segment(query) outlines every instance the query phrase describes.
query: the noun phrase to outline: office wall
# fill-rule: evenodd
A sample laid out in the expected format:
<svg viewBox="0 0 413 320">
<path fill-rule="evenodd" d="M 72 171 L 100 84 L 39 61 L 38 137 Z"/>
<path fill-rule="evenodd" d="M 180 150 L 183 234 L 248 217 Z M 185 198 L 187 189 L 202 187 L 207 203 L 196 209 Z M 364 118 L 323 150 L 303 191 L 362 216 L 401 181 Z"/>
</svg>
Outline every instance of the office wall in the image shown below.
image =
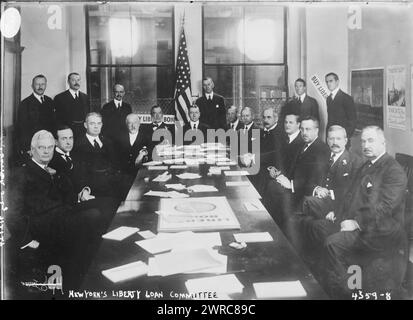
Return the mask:
<svg viewBox="0 0 413 320">
<path fill-rule="evenodd" d="M 35 3 L 33 4 L 21 4 L 21 11 L 22 20 L 21 31 L 21 44 L 24 48 L 22 55 L 22 80 L 21 95 L 23 99 L 32 92 L 30 85 L 33 76 L 40 73 L 45 75 L 48 80 L 48 86 L 46 94 L 52 97 L 63 90 L 67 89 L 66 82 L 67 74 L 73 71 L 79 72 L 83 80 L 81 87 L 81 91 L 86 91 L 86 76 L 85 23 L 83 5 L 59 5 L 62 15 L 62 20 L 61 29 L 51 29 L 48 25 L 48 21 L 52 15 L 48 10 L 49 5 Z"/>
<path fill-rule="evenodd" d="M 362 20 L 361 29 L 349 30 L 349 74 L 351 69 L 357 69 L 383 67 L 385 68 L 391 65 L 406 65 L 407 69 L 406 80 L 406 113 L 407 119 L 406 130 L 393 129 L 388 127 L 386 121 L 387 117 L 386 110 L 384 106 L 384 128 L 387 141 L 387 146 L 389 153 L 393 154 L 398 152 L 413 155 L 412 109 L 411 100 L 410 66 L 413 62 L 412 51 L 413 53 L 413 36 L 411 30 L 413 30 L 413 9 L 412 5 L 402 4 L 396 7 L 391 7 L 384 5 L 372 7 L 366 5 L 362 6 Z"/>
</svg>

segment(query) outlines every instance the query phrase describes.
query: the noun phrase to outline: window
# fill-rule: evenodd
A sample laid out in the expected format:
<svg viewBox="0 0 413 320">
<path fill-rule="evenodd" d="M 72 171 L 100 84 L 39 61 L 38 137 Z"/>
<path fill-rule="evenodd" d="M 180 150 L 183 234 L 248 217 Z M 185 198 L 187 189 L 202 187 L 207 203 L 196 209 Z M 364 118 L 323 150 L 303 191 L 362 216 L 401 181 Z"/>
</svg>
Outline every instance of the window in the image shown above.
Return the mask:
<svg viewBox="0 0 413 320">
<path fill-rule="evenodd" d="M 225 97 L 227 105 L 248 106 L 253 108 L 257 120 L 262 108 L 268 106 L 274 106 L 280 108 L 282 102 L 287 96 L 286 32 L 285 27 L 285 8 L 281 6 L 252 5 L 238 6 L 215 5 L 205 5 L 203 13 L 203 50 L 204 76 L 211 76 L 215 83 L 216 91 Z"/>
<path fill-rule="evenodd" d="M 165 113 L 173 109 L 174 71 L 173 52 L 173 7 L 168 5 L 138 4 L 134 3 L 122 4 L 93 5 L 87 6 L 88 72 L 88 81 L 92 107 L 95 110 L 99 110 L 103 104 L 112 99 L 112 88 L 115 83 L 123 84 L 126 92 L 124 100 L 131 104 L 134 111 L 148 111 L 152 105 L 157 104 L 163 108 Z"/>
</svg>

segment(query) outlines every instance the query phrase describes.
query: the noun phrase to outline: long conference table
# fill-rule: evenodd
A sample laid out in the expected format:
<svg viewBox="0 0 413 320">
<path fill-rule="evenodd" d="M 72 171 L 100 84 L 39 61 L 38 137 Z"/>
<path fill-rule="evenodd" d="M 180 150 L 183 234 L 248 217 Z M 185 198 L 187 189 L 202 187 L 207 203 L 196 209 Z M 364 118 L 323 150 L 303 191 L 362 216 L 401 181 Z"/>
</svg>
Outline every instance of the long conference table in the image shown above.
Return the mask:
<svg viewBox="0 0 413 320">
<path fill-rule="evenodd" d="M 142 231 L 149 230 L 156 234 L 158 230 L 158 211 L 160 207 L 161 197 L 143 195 L 150 190 L 159 191 L 167 191 L 165 184 L 182 183 L 188 187 L 199 184 L 215 186 L 218 191 L 212 192 L 191 192 L 189 197 L 210 197 L 225 196 L 240 224 L 240 229 L 219 231 L 222 244 L 218 249 L 219 253 L 227 256 L 227 274 L 234 274 L 244 286 L 243 292 L 229 296 L 234 299 L 246 300 L 257 299 L 252 283 L 265 282 L 300 281 L 306 292 L 306 296 L 300 299 L 329 299 L 326 294 L 267 211 L 263 206 L 257 206 L 257 211 L 246 210 L 245 202 L 260 202 L 261 196 L 250 182 L 247 176 L 226 176 L 223 172 L 219 175 L 208 175 L 209 167 L 214 166 L 212 162 L 205 163 L 201 160 L 197 165 L 192 162 L 186 169 L 172 169 L 168 166 L 168 171 L 172 176 L 171 180 L 164 182 L 151 181 L 166 170 L 149 170 L 148 166 L 140 169 L 125 200 L 121 204 L 116 213 L 108 230 L 113 230 L 121 226 L 136 227 Z M 110 299 L 129 298 L 127 292 L 140 292 L 139 298 L 135 295 L 134 299 L 177 299 L 179 293 L 187 293 L 185 281 L 195 278 L 214 276 L 214 274 L 177 274 L 166 276 L 143 276 L 117 283 L 112 282 L 102 275 L 102 271 L 137 261 L 148 263 L 148 259 L 153 256 L 134 242 L 144 239 L 137 233 L 121 241 L 103 239 L 99 248 L 84 278 L 80 292 L 90 292 L 89 298 Z M 233 233 L 268 232 L 274 241 L 265 242 L 247 243 L 247 248 L 237 249 L 228 245 L 235 241 Z M 180 179 L 176 175 L 184 172 L 201 174 L 201 178 L 193 179 Z M 227 186 L 226 181 L 246 181 L 243 186 Z M 230 166 L 231 171 L 243 170 L 236 163 Z"/>
</svg>

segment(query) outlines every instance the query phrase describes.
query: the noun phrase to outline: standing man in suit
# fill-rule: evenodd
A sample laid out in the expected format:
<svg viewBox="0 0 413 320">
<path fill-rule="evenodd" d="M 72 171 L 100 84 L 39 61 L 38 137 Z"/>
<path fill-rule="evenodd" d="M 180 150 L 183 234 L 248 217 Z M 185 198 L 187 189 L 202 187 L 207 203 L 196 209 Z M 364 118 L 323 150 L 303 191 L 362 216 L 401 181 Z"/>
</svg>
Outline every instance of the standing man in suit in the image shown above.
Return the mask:
<svg viewBox="0 0 413 320">
<path fill-rule="evenodd" d="M 195 103 L 200 109 L 201 116 L 200 121 L 208 126 L 213 129 L 217 129 L 221 128 L 225 130 L 226 126 L 226 109 L 225 105 L 224 98 L 213 91 L 214 87 L 214 83 L 211 77 L 207 77 L 203 79 L 203 89 L 204 93 L 202 97 L 198 98 Z"/>
<path fill-rule="evenodd" d="M 118 151 L 121 167 L 124 173 L 130 175 L 134 178 L 137 172 L 140 165 L 148 159 L 148 152 L 147 147 L 144 140 L 143 135 L 140 129 L 140 123 L 139 116 L 134 113 L 130 113 L 126 118 L 126 122 L 127 132 L 122 132 L 120 136 L 117 141 Z"/>
<path fill-rule="evenodd" d="M 365 258 L 372 254 L 397 252 L 404 238 L 404 202 L 407 183 L 406 174 L 396 160 L 386 153 L 386 144 L 383 130 L 376 126 L 368 126 L 361 131 L 361 144 L 363 155 L 368 159 L 355 175 L 350 187 L 345 195 L 341 207 L 334 213 L 338 220 L 334 222 L 330 220 L 319 220 L 319 224 L 314 226 L 314 232 L 325 250 L 326 258 L 324 269 L 330 272 L 330 286 L 337 295 L 346 294 L 350 299 L 347 283 L 348 275 L 347 270 L 348 266 L 354 264 L 360 265 L 361 258 Z"/>
<path fill-rule="evenodd" d="M 174 137 L 175 129 L 173 125 L 168 125 L 163 122 L 163 109 L 159 106 L 155 105 L 151 107 L 151 113 L 152 123 L 148 124 L 143 124 L 141 127 L 144 140 L 145 144 L 148 149 L 148 154 L 149 160 L 152 160 L 152 154 L 155 148 L 159 144 L 174 144 Z M 169 138 L 167 137 L 161 136 L 158 141 L 153 140 L 153 134 L 158 130 L 163 130 L 161 129 L 169 131 Z"/>
<path fill-rule="evenodd" d="M 278 172 L 268 184 L 266 194 L 266 202 L 271 214 L 283 228 L 288 216 L 301 208 L 304 196 L 312 195 L 314 188 L 322 182 L 324 175 L 327 170 L 330 151 L 327 145 L 318 138 L 319 126 L 318 120 L 312 117 L 308 117 L 301 120 L 300 130 L 304 145 L 296 154 L 290 171 L 286 174 Z"/>
<path fill-rule="evenodd" d="M 88 96 L 84 93 L 80 91 L 81 76 L 75 72 L 73 72 L 68 75 L 67 81 L 69 86 L 69 89 L 56 95 L 54 100 L 56 111 L 57 124 L 65 124 L 71 127 L 74 134 L 75 144 L 77 143 L 77 139 L 84 134 L 85 130 L 83 125 L 85 117 L 90 111 L 90 104 Z"/>
<path fill-rule="evenodd" d="M 335 208 L 340 207 L 342 203 L 345 192 L 346 192 L 355 173 L 361 165 L 361 160 L 358 156 L 351 153 L 345 149 L 347 142 L 347 136 L 344 128 L 337 125 L 333 125 L 328 130 L 327 143 L 331 151 L 329 163 L 329 167 L 322 184 L 314 188 L 312 196 L 305 198 L 303 208 L 304 213 L 315 218 L 325 218 L 333 221 L 337 219 L 334 215 Z"/>
<path fill-rule="evenodd" d="M 125 122 L 127 115 L 131 113 L 132 109 L 130 105 L 122 100 L 125 94 L 125 90 L 123 86 L 119 84 L 114 84 L 113 89 L 114 99 L 103 106 L 101 112 L 103 119 L 103 126 L 102 131 L 103 135 L 110 138 L 114 140 L 122 133 L 126 132 Z"/>
<path fill-rule="evenodd" d="M 306 83 L 304 79 L 298 78 L 295 82 L 295 95 L 282 109 L 281 116 L 282 120 L 284 119 L 286 114 L 290 114 L 294 113 L 300 116 L 300 118 L 304 118 L 310 116 L 314 117 L 315 119 L 319 120 L 319 107 L 317 101 L 313 98 L 307 95 L 306 90 Z"/>
<path fill-rule="evenodd" d="M 199 144 L 207 142 L 207 130 L 210 128 L 199 120 L 201 116 L 200 110 L 197 105 L 192 105 L 189 109 L 189 116 L 190 120 L 188 124 L 185 124 L 183 128 L 184 138 L 184 144 Z M 188 142 L 184 137 L 188 131 L 188 138 L 192 138 Z"/>
<path fill-rule="evenodd" d="M 47 80 L 44 75 L 38 74 L 32 80 L 32 85 L 33 93 L 22 101 L 18 107 L 17 122 L 17 138 L 18 142 L 17 149 L 19 154 L 22 158 L 22 161 L 28 160 L 30 157 L 28 154 L 30 150 L 30 143 L 34 133 L 41 130 L 53 131 L 55 124 L 54 105 L 52 99 L 44 94 L 47 86 Z"/>
<path fill-rule="evenodd" d="M 347 133 L 348 140 L 350 143 L 350 140 L 355 130 L 357 117 L 354 103 L 353 98 L 349 95 L 343 92 L 339 87 L 339 79 L 337 74 L 333 73 L 328 73 L 325 77 L 326 84 L 330 92 L 331 92 L 327 99 L 327 105 L 328 121 L 326 129 L 333 125 L 339 125 L 345 129 Z M 349 148 L 349 142 L 347 147 Z"/>
</svg>

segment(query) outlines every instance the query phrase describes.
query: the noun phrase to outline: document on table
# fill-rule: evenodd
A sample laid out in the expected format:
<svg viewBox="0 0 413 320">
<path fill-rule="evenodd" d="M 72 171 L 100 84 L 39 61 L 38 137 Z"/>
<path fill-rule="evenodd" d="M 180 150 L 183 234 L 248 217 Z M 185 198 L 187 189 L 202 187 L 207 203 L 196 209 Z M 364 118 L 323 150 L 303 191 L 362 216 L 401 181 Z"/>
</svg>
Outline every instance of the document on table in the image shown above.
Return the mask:
<svg viewBox="0 0 413 320">
<path fill-rule="evenodd" d="M 134 278 L 145 275 L 148 271 L 148 265 L 141 261 L 136 261 L 138 262 L 134 262 L 121 266 L 110 269 L 105 270 L 101 271 L 104 276 L 114 283 L 116 283 Z"/>
<path fill-rule="evenodd" d="M 227 181 L 226 184 L 226 186 L 230 187 L 239 186 L 249 186 L 251 185 L 249 181 Z M 231 172 L 230 170 L 229 172 Z"/>
<path fill-rule="evenodd" d="M 201 292 L 215 292 L 225 294 L 242 293 L 244 287 L 242 284 L 234 274 L 228 274 L 226 275 L 221 275 L 217 276 L 194 279 L 188 280 L 185 283 L 186 288 L 190 294 Z"/>
<path fill-rule="evenodd" d="M 148 170 L 152 171 L 157 170 L 167 170 L 168 168 L 168 166 L 148 166 Z"/>
<path fill-rule="evenodd" d="M 183 173 L 176 176 L 181 179 L 197 179 L 202 177 L 199 174 L 195 173 Z"/>
<path fill-rule="evenodd" d="M 242 233 L 234 234 L 234 237 L 236 241 L 241 243 L 242 242 L 248 243 L 257 242 L 268 242 L 273 241 L 273 239 L 271 235 L 267 232 L 254 232 L 250 233 Z"/>
<path fill-rule="evenodd" d="M 247 211 L 264 211 L 266 210 L 261 201 L 257 199 L 256 201 L 251 200 L 249 201 L 244 202 L 244 205 Z"/>
<path fill-rule="evenodd" d="M 154 196 L 168 198 L 188 198 L 189 196 L 188 194 L 182 193 L 175 191 L 163 192 L 165 191 L 153 191 L 151 190 L 146 193 L 143 195 L 150 196 Z"/>
<path fill-rule="evenodd" d="M 102 234 L 102 238 L 112 240 L 121 241 L 135 233 L 139 231 L 139 228 L 130 227 L 124 226 L 117 228 L 103 235 Z"/>
<path fill-rule="evenodd" d="M 232 166 L 238 164 L 234 161 L 217 161 L 216 164 L 218 166 Z"/>
<path fill-rule="evenodd" d="M 171 164 L 170 169 L 186 169 L 189 167 L 186 165 L 172 165 Z"/>
<path fill-rule="evenodd" d="M 172 177 L 172 175 L 167 172 L 169 171 L 165 171 L 164 173 L 159 175 L 151 181 L 156 182 L 165 182 L 171 179 Z"/>
<path fill-rule="evenodd" d="M 169 189 L 173 189 L 178 191 L 185 190 L 186 188 L 186 186 L 182 184 L 178 183 L 180 184 L 165 184 L 165 187 Z"/>
<path fill-rule="evenodd" d="M 248 171 L 224 171 L 224 174 L 227 176 L 245 176 L 249 174 Z"/>
<path fill-rule="evenodd" d="M 146 231 L 142 231 L 138 232 L 139 235 L 145 239 L 150 239 L 156 237 L 156 233 L 155 235 L 152 231 L 148 230 L 144 230 Z"/>
<path fill-rule="evenodd" d="M 160 161 L 148 161 L 150 162 L 146 162 L 141 165 L 145 166 L 156 166 L 162 164 L 162 162 Z"/>
<path fill-rule="evenodd" d="M 293 298 L 306 297 L 307 294 L 300 281 L 295 281 L 270 282 L 254 283 L 253 285 L 257 298 L 261 299 L 276 298 Z"/>
<path fill-rule="evenodd" d="M 215 192 L 219 190 L 215 187 L 210 185 L 194 185 L 189 187 L 188 186 L 188 191 L 195 192 Z"/>
</svg>

